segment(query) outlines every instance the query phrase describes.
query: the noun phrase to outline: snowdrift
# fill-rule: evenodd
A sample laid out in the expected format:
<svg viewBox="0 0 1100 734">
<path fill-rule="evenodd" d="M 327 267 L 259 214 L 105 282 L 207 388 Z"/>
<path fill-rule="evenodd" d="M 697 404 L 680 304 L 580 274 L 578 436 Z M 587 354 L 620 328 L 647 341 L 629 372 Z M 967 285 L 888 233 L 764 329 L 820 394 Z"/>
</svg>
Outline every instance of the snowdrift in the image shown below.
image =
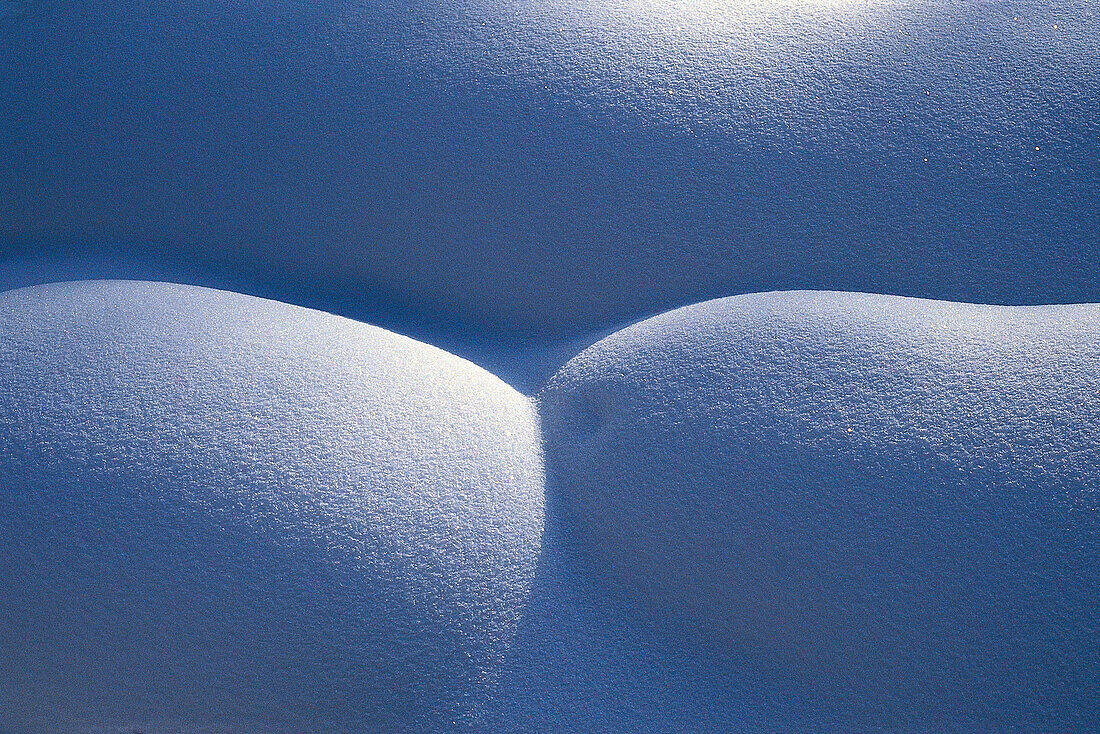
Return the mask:
<svg viewBox="0 0 1100 734">
<path fill-rule="evenodd" d="M 792 292 L 742 296 L 691 306 L 636 324 L 597 343 L 568 363 L 539 395 L 548 468 L 588 549 L 622 593 L 648 602 L 701 648 L 751 667 L 777 667 L 803 678 L 833 706 L 873 706 L 917 728 L 967 722 L 979 728 L 1024 723 L 1078 727 L 1097 716 L 1100 619 L 1100 440 L 1100 307 L 1093 305 L 1007 308 L 848 293 Z"/>
<path fill-rule="evenodd" d="M 829 292 L 766 293 L 712 301 L 670 312 L 616 332 L 577 355 L 530 401 L 485 371 L 440 350 L 389 332 L 318 312 L 222 291 L 155 283 L 89 281 L 18 290 L 0 297 L 0 727 L 18 731 L 273 731 L 788 730 L 792 728 L 1091 728 L 1097 723 L 1100 604 L 1100 454 L 1100 308 L 1093 305 L 1010 308 Z"/>
<path fill-rule="evenodd" d="M 167 279 L 151 273 L 175 269 L 189 282 L 239 290 L 376 321 L 450 323 L 452 329 L 572 333 L 581 328 L 603 328 L 709 298 L 792 288 L 864 291 L 986 303 L 1100 302 L 1100 16 L 1083 0 L 1002 3 L 784 0 L 636 0 L 357 2 L 317 1 L 152 3 L 75 0 L 61 4 L 12 2 L 0 22 L 0 261 L 86 255 L 60 278 L 37 266 L 4 287 L 83 278 Z M 128 272 L 103 263 L 102 255 L 136 260 Z"/>
<path fill-rule="evenodd" d="M 7 292 L 0 299 L 0 728 L 6 731 L 295 732 L 440 731 L 476 725 L 529 593 L 542 532 L 543 480 L 537 422 L 531 402 L 488 373 L 434 347 L 342 318 L 237 294 L 165 284 L 96 281 Z"/>
</svg>

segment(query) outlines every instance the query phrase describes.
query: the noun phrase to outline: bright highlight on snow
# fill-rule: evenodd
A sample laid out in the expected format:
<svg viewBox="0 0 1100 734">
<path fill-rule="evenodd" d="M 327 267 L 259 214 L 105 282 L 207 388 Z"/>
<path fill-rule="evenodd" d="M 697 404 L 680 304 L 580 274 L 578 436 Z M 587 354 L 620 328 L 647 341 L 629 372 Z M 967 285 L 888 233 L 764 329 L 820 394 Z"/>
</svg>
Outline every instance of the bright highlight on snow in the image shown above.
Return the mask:
<svg viewBox="0 0 1100 734">
<path fill-rule="evenodd" d="M 0 296 L 0 569 L 4 577 L 0 681 L 0 709 L 4 730 L 99 731 L 106 727 L 215 731 L 512 731 L 548 716 L 568 728 L 575 679 L 639 697 L 607 729 L 635 726 L 638 716 L 662 716 L 688 729 L 786 725 L 864 728 L 884 721 L 1087 722 L 1093 714 L 1100 591 L 1100 475 L 1100 308 L 1094 305 L 1006 308 L 845 293 L 805 292 L 749 295 L 684 307 L 616 332 L 571 359 L 532 402 L 484 371 L 431 346 L 339 317 L 231 293 L 159 283 L 89 281 L 18 290 Z M 754 680 L 737 709 L 672 713 L 643 693 L 647 675 L 677 696 L 723 698 Z M 600 665 L 627 651 L 646 665 Z M 795 702 L 766 714 L 775 697 Z"/>
<path fill-rule="evenodd" d="M 1100 732 L 1100 104 L 1100 15 L 1082 0 L 522 0 L 397 0 L 149 3 L 0 1 L 0 734 L 448 734 L 927 731 Z"/>
<path fill-rule="evenodd" d="M 764 13 L 782 9 L 805 7 L 806 8 L 825 8 L 836 9 L 848 7 L 870 6 L 888 4 L 890 0 L 677 0 L 659 3 L 652 0 L 635 0 L 634 5 L 648 9 L 659 8 L 680 12 L 695 12 L 713 14 L 725 12 L 732 13 Z"/>
</svg>

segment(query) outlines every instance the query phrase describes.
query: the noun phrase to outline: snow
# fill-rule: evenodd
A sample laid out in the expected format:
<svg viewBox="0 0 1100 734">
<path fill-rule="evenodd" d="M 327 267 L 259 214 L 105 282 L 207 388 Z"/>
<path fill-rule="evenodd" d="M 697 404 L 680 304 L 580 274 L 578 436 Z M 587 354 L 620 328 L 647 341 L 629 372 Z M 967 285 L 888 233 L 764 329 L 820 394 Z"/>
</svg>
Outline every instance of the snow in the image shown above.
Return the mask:
<svg viewBox="0 0 1100 734">
<path fill-rule="evenodd" d="M 676 310 L 617 331 L 574 356 L 532 401 L 482 369 L 431 346 L 341 317 L 225 291 L 161 283 L 101 280 L 33 287 L 0 294 L 0 610 L 0 729 L 18 732 L 595 731 L 867 730 L 879 727 L 1095 729 L 1100 603 L 1099 445 L 1100 306 L 997 307 L 837 292 L 775 292 L 722 299 Z"/>
<path fill-rule="evenodd" d="M 18 18 L 0 18 L 0 261 L 49 253 L 118 254 L 153 264 L 114 277 L 140 278 L 153 266 L 197 269 L 196 285 L 240 282 L 238 289 L 377 322 L 382 315 L 410 325 L 447 321 L 479 331 L 577 333 L 713 297 L 789 288 L 857 290 L 987 303 L 1100 302 L 1100 87 L 1100 18 L 1084 0 L 1011 2 L 727 2 L 434 0 L 414 3 L 279 2 L 152 4 L 100 0 L 53 6 L 27 3 Z"/>
<path fill-rule="evenodd" d="M 805 691 L 805 716 L 861 729 L 901 723 L 919 730 L 958 726 L 992 728 L 1024 724 L 1081 730 L 1096 725 L 1100 626 L 1100 402 L 1100 306 L 994 307 L 852 293 L 787 292 L 734 297 L 682 308 L 629 327 L 599 342 L 570 361 L 540 394 L 548 476 L 589 557 L 616 591 L 653 609 L 676 639 L 765 679 L 791 675 Z"/>
<path fill-rule="evenodd" d="M 1089 0 L 966 3 L 953 0 L 425 0 L 421 2 L 74 2 L 0 4 L 0 732 L 196 732 L 1100 730 L 1100 390 L 1100 15 Z"/>
<path fill-rule="evenodd" d="M 679 309 L 613 333 L 574 356 L 532 401 L 482 369 L 427 344 L 317 311 L 202 287 L 115 281 L 42 285 L 0 295 L 0 630 L 0 729 L 19 732 L 664 731 L 771 731 L 1037 727 L 1085 731 L 1097 724 L 1100 600 L 1099 444 L 1100 306 L 996 307 L 852 293 L 794 292 L 739 296 Z"/>
<path fill-rule="evenodd" d="M 0 730 L 66 732 L 121 730 L 281 731 L 447 730 L 477 723 L 530 591 L 543 527 L 543 479 L 537 420 L 531 402 L 485 371 L 433 347 L 340 317 L 227 292 L 156 283 L 90 281 L 17 290 L 0 296 L 0 573 Z"/>
</svg>

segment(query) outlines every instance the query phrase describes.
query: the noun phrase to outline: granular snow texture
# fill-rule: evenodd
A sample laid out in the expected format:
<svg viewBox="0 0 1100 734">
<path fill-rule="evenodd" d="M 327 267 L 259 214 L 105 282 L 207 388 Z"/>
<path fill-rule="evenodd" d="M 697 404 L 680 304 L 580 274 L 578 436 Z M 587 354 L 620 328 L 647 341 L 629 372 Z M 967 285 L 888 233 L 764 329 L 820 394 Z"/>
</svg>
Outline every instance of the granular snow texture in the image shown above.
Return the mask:
<svg viewBox="0 0 1100 734">
<path fill-rule="evenodd" d="M 151 2 L 71 0 L 64 3 L 20 3 L 21 11 L 0 22 L 0 261 L 74 252 L 163 262 L 112 275 L 92 257 L 68 278 L 139 277 L 172 264 L 197 284 L 239 283 L 236 289 L 359 317 L 436 322 L 477 331 L 562 332 L 605 327 L 708 298 L 790 288 L 854 290 L 987 303 L 1100 302 L 1100 14 L 1091 0 L 1018 0 L 1014 2 L 822 0 L 399 0 L 395 2 Z"/>
<path fill-rule="evenodd" d="M 22 732 L 193 731 L 275 732 L 454 731 L 477 725 L 529 594 L 543 528 L 543 482 L 537 420 L 531 402 L 491 375 L 443 351 L 376 328 L 310 310 L 225 292 L 164 284 L 96 281 L 12 291 L 0 296 L 0 710 L 0 730 Z"/>
<path fill-rule="evenodd" d="M 596 344 L 566 364 L 539 396 L 550 484 L 583 538 L 581 545 L 619 593 L 648 605 L 688 644 L 741 667 L 799 676 L 817 696 L 815 716 L 861 728 L 875 726 L 1091 729 L 1098 722 L 1100 647 L 1100 306 L 991 307 L 862 294 L 790 292 L 734 297 L 682 308 L 629 327 Z"/>
<path fill-rule="evenodd" d="M 158 2 L 0 0 L 0 289 L 81 280 L 0 294 L 0 733 L 480 732 L 1100 730 L 1100 305 L 1100 289 L 1100 13 L 1092 0 L 474 0 Z"/>
</svg>

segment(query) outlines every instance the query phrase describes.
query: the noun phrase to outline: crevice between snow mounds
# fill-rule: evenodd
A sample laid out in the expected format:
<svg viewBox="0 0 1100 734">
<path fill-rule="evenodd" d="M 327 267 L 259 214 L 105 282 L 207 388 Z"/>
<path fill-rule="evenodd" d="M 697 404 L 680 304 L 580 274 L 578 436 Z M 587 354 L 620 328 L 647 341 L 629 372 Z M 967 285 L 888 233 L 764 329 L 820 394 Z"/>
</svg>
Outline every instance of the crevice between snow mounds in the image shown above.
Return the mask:
<svg viewBox="0 0 1100 734">
<path fill-rule="evenodd" d="M 34 287 L 0 295 L 0 662 L 0 730 L 90 731 L 113 726 L 185 731 L 456 731 L 477 725 L 527 599 L 540 551 L 544 511 L 543 476 L 537 417 L 530 401 L 487 372 L 436 348 L 372 327 L 307 309 L 221 291 L 159 283 L 87 282 Z"/>
<path fill-rule="evenodd" d="M 721 299 L 675 310 L 619 331 L 583 352 L 561 369 L 539 395 L 550 494 L 558 492 L 589 554 L 619 590 L 655 609 L 674 635 L 736 665 L 800 678 L 821 697 L 807 697 L 808 716 L 886 723 L 1095 723 L 1100 699 L 1095 671 L 1100 669 L 1100 322 L 1100 306 L 994 307 L 849 293 L 791 291 Z"/>
<path fill-rule="evenodd" d="M 745 717 L 759 729 L 806 729 L 831 718 L 837 727 L 1096 729 L 1100 575 L 1098 528 L 1100 306 L 997 308 L 835 292 L 762 294 L 715 301 L 670 312 L 615 333 L 573 358 L 539 395 L 542 429 L 529 401 L 486 372 L 430 346 L 338 317 L 235 294 L 166 284 L 111 282 L 45 286 L 0 295 L 0 627 L 0 728 L 80 732 L 115 724 L 162 730 L 302 731 L 532 730 L 560 720 L 605 730 L 677 728 L 676 722 Z M 571 551 L 578 547 L 615 587 L 592 582 Z M 656 633 L 628 618 L 638 609 L 657 611 Z M 735 682 L 752 695 L 721 698 Z M 677 657 L 700 660 L 701 677 Z"/>
</svg>

